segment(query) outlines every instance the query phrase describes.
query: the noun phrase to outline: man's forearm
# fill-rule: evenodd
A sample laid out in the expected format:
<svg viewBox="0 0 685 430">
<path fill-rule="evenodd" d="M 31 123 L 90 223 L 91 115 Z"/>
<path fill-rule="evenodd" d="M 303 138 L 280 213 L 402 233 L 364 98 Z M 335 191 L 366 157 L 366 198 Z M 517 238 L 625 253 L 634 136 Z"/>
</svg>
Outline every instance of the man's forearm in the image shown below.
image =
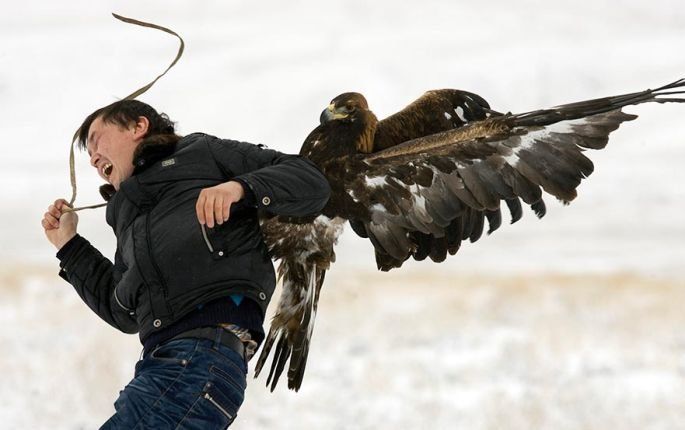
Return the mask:
<svg viewBox="0 0 685 430">
<path fill-rule="evenodd" d="M 314 164 L 304 158 L 292 156 L 285 159 L 280 163 L 238 176 L 235 178 L 247 183 L 255 197 L 257 206 L 275 214 L 291 216 L 307 216 L 321 211 L 330 197 L 330 187 L 325 177 Z"/>
<path fill-rule="evenodd" d="M 314 164 L 302 157 L 282 153 L 247 143 L 228 140 L 221 140 L 209 137 L 209 147 L 215 159 L 232 177 L 226 178 L 235 180 L 247 185 L 254 195 L 257 207 L 278 215 L 297 216 L 307 216 L 319 212 L 325 205 L 330 195 L 330 187 L 325 177 Z"/>
<path fill-rule="evenodd" d="M 114 277 L 114 264 L 104 256 L 85 239 L 77 234 L 58 251 L 57 255 L 61 266 L 60 276 L 72 285 L 84 302 L 103 320 L 117 329 L 127 333 L 134 333 L 138 331 L 136 320 L 131 311 L 124 308 L 114 300 L 114 290 L 116 283 Z"/>
</svg>

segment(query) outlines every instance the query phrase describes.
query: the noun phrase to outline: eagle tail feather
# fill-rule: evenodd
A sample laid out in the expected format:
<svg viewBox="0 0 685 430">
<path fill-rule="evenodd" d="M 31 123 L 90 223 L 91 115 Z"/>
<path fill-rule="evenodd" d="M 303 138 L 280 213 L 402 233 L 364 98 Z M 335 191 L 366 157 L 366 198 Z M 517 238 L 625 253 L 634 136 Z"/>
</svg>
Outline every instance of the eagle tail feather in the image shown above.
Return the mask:
<svg viewBox="0 0 685 430">
<path fill-rule="evenodd" d="M 271 384 L 270 391 L 273 392 L 277 385 L 277 383 L 285 367 L 285 365 L 292 351 L 292 347 L 288 339 L 287 334 L 283 333 L 282 334 L 276 346 L 270 372 L 266 382 L 267 387 Z"/>
<path fill-rule="evenodd" d="M 307 279 L 307 289 L 302 318 L 300 325 L 300 330 L 296 331 L 292 342 L 293 348 L 288 371 L 288 387 L 293 390 L 298 391 L 301 386 L 307 361 L 317 311 L 320 289 L 324 282 L 326 270 L 320 270 L 314 262 L 310 268 Z"/>
<path fill-rule="evenodd" d="M 288 388 L 298 392 L 303 380 L 318 303 L 320 289 L 325 277 L 325 270 L 317 267 L 316 263 L 296 263 L 291 268 L 284 260 L 278 270 L 282 274 L 284 292 L 277 312 L 272 321 L 272 325 L 259 358 L 255 367 L 255 378 L 259 375 L 272 349 L 274 353 L 266 384 L 273 392 L 287 365 Z"/>
<path fill-rule="evenodd" d="M 261 353 L 259 357 L 255 366 L 255 378 L 258 377 L 272 348 L 274 344 L 275 340 L 279 338 L 279 333 L 276 332 L 280 331 L 272 327 L 269 332 L 263 344 Z"/>
</svg>

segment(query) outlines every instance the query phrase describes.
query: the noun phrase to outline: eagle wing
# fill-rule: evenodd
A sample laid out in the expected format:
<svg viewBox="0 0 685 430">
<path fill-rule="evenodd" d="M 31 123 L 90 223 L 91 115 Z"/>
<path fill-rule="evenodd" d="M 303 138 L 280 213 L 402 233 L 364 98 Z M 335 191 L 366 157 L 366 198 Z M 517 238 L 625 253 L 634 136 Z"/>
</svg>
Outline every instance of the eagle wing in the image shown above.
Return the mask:
<svg viewBox="0 0 685 430">
<path fill-rule="evenodd" d="M 378 122 L 373 142 L 373 153 L 413 139 L 460 127 L 471 121 L 484 120 L 492 114 L 499 114 L 491 109 L 487 101 L 478 95 L 467 91 L 452 89 L 429 90 L 419 98 L 400 111 Z"/>
<path fill-rule="evenodd" d="M 573 200 L 581 180 L 593 172 L 593 164 L 583 153 L 585 149 L 602 149 L 607 143 L 609 134 L 623 122 L 637 118 L 618 109 L 579 119 L 561 121 L 548 125 L 516 125 L 521 118 L 532 119 L 531 115 L 500 117 L 462 128 L 414 140 L 365 157 L 360 161 L 364 166 L 357 177 L 347 185 L 347 191 L 356 203 L 369 208 L 369 218 L 363 222 L 366 235 L 375 246 L 377 266 L 384 271 L 399 266 L 411 256 L 420 261 L 428 256 L 437 261 L 443 261 L 447 253 L 455 254 L 464 240 L 477 241 L 481 236 L 487 218 L 490 234 L 501 225 L 501 202 L 505 202 L 510 210 L 512 223 L 522 217 L 521 200 L 532 207 L 540 218 L 545 214 L 542 190 L 565 202 Z"/>
<path fill-rule="evenodd" d="M 609 134 L 618 128 L 622 122 L 638 118 L 620 111 L 623 106 L 648 102 L 684 102 L 683 98 L 673 98 L 685 84 L 685 78 L 656 89 L 580 102 L 515 115 L 507 114 L 468 124 L 463 127 L 412 140 L 377 152 L 348 160 L 347 172 L 354 172 L 345 182 L 345 191 L 352 202 L 350 214 L 359 214 L 359 207 L 368 209 L 363 218 L 348 216 L 357 233 L 370 239 L 375 249 L 378 269 L 385 270 L 400 267 L 410 256 L 419 261 L 429 256 L 435 261 L 443 261 L 448 253 L 455 254 L 464 240 L 477 241 L 481 236 L 487 218 L 489 226 L 488 233 L 495 231 L 501 224 L 501 202 L 505 201 L 511 214 L 512 223 L 520 219 L 522 212 L 521 201 L 531 206 L 539 218 L 545 215 L 542 190 L 567 203 L 574 199 L 581 180 L 593 172 L 593 163 L 584 154 L 585 149 L 601 149 L 606 146 Z"/>
<path fill-rule="evenodd" d="M 469 122 L 484 120 L 494 115 L 498 116 L 502 114 L 491 109 L 489 103 L 482 97 L 474 93 L 462 90 L 450 89 L 439 89 L 428 91 L 400 111 L 378 122 L 376 128 L 373 140 L 373 148 L 369 152 L 377 152 L 408 141 L 464 126 Z M 366 238 L 363 225 L 354 219 L 350 219 L 349 223 L 355 233 L 360 236 Z M 435 241 L 435 238 L 430 237 L 423 240 Z"/>
</svg>

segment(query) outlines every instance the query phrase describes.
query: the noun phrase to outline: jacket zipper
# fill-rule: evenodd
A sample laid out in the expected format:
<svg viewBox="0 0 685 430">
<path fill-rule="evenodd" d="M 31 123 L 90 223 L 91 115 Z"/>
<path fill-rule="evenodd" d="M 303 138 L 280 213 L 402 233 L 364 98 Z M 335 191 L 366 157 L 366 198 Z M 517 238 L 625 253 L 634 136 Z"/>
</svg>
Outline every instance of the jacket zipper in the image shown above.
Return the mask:
<svg viewBox="0 0 685 430">
<path fill-rule="evenodd" d="M 215 406 L 226 416 L 231 420 L 233 419 L 233 415 L 232 415 L 224 408 L 220 405 L 214 399 L 209 393 L 204 393 L 204 398 L 211 402 L 214 406 Z"/>
<path fill-rule="evenodd" d="M 146 214 L 146 235 L 149 258 L 156 272 L 161 286 L 164 297 L 168 297 L 167 287 L 165 283 L 163 278 L 162 273 L 154 258 L 152 251 L 150 236 L 150 218 L 149 214 Z"/>
<path fill-rule="evenodd" d="M 213 254 L 214 250 L 213 247 L 210 242 L 208 237 L 206 231 L 204 224 L 201 224 L 201 228 L 203 237 L 206 244 L 211 254 L 212 252 Z"/>
<path fill-rule="evenodd" d="M 118 285 L 117 284 L 114 288 L 113 293 L 116 303 L 122 308 L 130 314 L 128 315 L 134 315 L 135 313 L 135 311 L 123 305 L 119 299 L 116 292 L 117 290 Z"/>
</svg>

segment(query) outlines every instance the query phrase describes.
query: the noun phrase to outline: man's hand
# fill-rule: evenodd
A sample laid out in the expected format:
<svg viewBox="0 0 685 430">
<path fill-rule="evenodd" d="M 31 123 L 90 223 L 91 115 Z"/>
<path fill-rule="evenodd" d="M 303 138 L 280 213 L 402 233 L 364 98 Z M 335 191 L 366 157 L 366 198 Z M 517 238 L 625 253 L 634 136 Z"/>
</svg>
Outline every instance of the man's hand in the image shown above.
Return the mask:
<svg viewBox="0 0 685 430">
<path fill-rule="evenodd" d="M 200 223 L 212 229 L 215 222 L 220 225 L 229 219 L 231 204 L 237 202 L 243 198 L 245 193 L 241 183 L 234 181 L 230 181 L 216 186 L 204 189 L 200 193 L 196 205 L 197 216 Z"/>
<path fill-rule="evenodd" d="M 48 240 L 59 250 L 70 240 L 75 236 L 77 231 L 78 217 L 75 212 L 62 212 L 63 207 L 68 207 L 67 201 L 63 199 L 59 199 L 50 205 L 41 222 Z"/>
</svg>

